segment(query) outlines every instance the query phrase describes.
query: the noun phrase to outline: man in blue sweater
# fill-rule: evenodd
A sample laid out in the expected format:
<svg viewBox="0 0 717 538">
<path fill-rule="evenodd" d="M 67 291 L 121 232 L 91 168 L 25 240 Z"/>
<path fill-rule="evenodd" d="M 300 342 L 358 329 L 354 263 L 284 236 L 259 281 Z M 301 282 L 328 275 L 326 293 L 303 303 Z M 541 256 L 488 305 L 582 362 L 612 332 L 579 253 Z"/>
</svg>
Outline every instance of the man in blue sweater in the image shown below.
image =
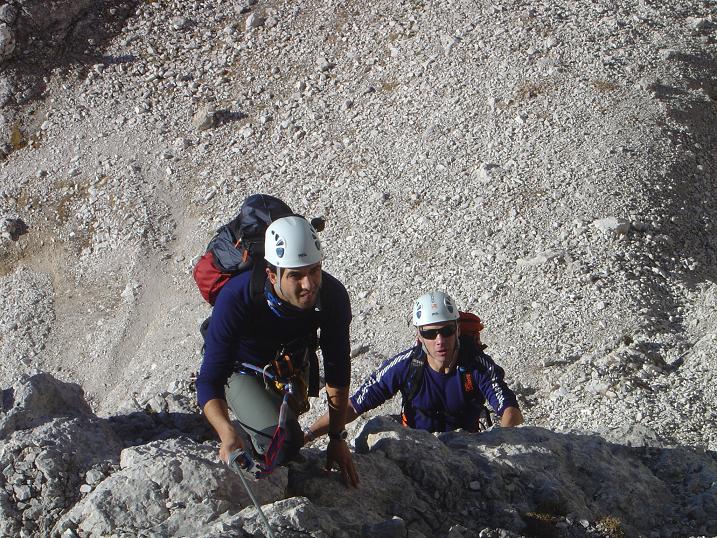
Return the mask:
<svg viewBox="0 0 717 538">
<path fill-rule="evenodd" d="M 349 449 L 345 442 L 345 420 L 350 380 L 350 355 L 349 332 L 351 310 L 347 290 L 337 279 L 322 271 L 323 250 L 313 227 L 302 217 L 290 216 L 273 221 L 265 233 L 266 280 L 262 294 L 252 290 L 252 271 L 243 272 L 231 278 L 222 288 L 217 298 L 205 339 L 204 357 L 196 384 L 199 404 L 221 440 L 219 456 L 225 462 L 235 458 L 244 469 L 255 471 L 256 465 L 229 417 L 228 410 L 232 410 L 242 428 L 249 437 L 256 454 L 265 455 L 278 426 L 282 394 L 266 385 L 262 371 L 275 360 L 290 356 L 295 370 L 302 372 L 293 383 L 305 389 L 310 354 L 319 328 L 329 409 L 326 428 L 330 438 L 327 454 L 327 468 L 338 465 L 345 483 L 356 485 L 358 480 Z M 303 435 L 296 415 L 306 410 L 300 401 L 288 410 L 283 442 L 275 462 L 282 464 L 294 458 L 303 444 Z"/>
<path fill-rule="evenodd" d="M 504 371 L 477 346 L 473 337 L 460 337 L 459 312 L 450 296 L 441 292 L 430 292 L 418 298 L 413 307 L 413 322 L 417 330 L 417 345 L 388 359 L 365 381 L 351 398 L 346 421 L 350 422 L 363 413 L 377 407 L 400 391 L 404 395 L 402 418 L 405 425 L 434 432 L 454 430 L 460 428 L 470 431 L 479 431 L 485 427 L 486 412 L 484 404 L 488 403 L 500 418 L 501 427 L 517 426 L 524 421 L 514 393 L 509 389 L 504 380 Z M 323 415 L 305 432 L 305 443 L 326 431 L 329 416 Z"/>
</svg>

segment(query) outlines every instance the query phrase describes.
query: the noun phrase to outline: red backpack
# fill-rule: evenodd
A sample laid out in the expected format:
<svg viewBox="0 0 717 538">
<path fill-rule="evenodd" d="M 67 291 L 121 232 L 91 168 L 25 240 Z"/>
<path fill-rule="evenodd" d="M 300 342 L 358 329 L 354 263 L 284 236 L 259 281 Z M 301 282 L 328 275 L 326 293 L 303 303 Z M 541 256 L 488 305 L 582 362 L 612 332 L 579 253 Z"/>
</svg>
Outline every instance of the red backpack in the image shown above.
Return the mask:
<svg viewBox="0 0 717 538">
<path fill-rule="evenodd" d="M 460 328 L 461 336 L 472 336 L 477 349 L 484 350 L 487 346 L 480 341 L 480 332 L 484 327 L 479 316 L 472 313 L 464 312 L 459 312 L 459 318 L 458 322 Z"/>
</svg>

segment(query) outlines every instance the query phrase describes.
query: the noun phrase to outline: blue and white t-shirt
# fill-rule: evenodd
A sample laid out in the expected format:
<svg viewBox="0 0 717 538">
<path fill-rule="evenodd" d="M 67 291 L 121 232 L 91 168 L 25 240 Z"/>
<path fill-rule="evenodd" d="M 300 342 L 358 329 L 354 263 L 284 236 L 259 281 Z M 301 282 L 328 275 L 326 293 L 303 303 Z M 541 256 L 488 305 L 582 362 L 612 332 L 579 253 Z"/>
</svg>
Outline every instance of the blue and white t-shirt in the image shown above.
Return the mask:
<svg viewBox="0 0 717 538">
<path fill-rule="evenodd" d="M 448 431 L 462 428 L 471 431 L 477 431 L 477 423 L 486 401 L 500 417 L 506 407 L 518 407 L 516 397 L 504 381 L 504 371 L 487 355 L 475 347 L 469 338 L 462 338 L 457 364 L 468 367 L 476 390 L 469 396 L 463 388 L 463 379 L 457 367 L 447 374 L 434 371 L 427 363 L 425 353 L 420 346 L 406 350 L 385 361 L 361 386 L 350 399 L 356 413 L 361 414 L 380 405 L 400 391 L 407 383 L 412 357 L 417 356 L 424 362 L 420 385 L 411 401 L 405 402 L 404 417 L 410 427 L 432 431 Z"/>
</svg>

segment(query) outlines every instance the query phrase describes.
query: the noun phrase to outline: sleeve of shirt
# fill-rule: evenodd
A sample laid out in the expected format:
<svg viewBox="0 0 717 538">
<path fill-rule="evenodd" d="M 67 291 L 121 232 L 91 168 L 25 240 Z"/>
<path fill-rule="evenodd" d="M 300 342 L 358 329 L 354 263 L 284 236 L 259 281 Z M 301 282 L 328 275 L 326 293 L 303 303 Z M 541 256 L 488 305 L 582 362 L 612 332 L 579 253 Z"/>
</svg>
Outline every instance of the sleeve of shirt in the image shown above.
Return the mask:
<svg viewBox="0 0 717 538">
<path fill-rule="evenodd" d="M 320 343 L 323 358 L 325 382 L 329 385 L 335 387 L 349 387 L 351 378 L 350 349 L 350 339 L 349 330 L 352 317 L 350 301 L 348 294 L 344 286 L 337 280 L 324 272 L 323 278 L 326 296 L 322 301 L 326 308 L 322 315 Z"/>
<path fill-rule="evenodd" d="M 241 300 L 240 294 L 227 284 L 218 297 L 213 310 L 206 337 L 203 361 L 196 382 L 197 396 L 199 405 L 201 409 L 208 401 L 214 399 L 225 399 L 225 385 L 234 370 L 234 357 L 233 352 L 247 314 L 245 302 Z"/>
<path fill-rule="evenodd" d="M 366 379 L 350 399 L 353 408 L 359 415 L 380 405 L 395 395 L 401 388 L 402 381 L 407 375 L 413 349 L 410 349 L 383 362 L 379 368 Z"/>
<path fill-rule="evenodd" d="M 492 358 L 485 353 L 479 352 L 476 357 L 477 367 L 474 371 L 475 378 L 481 391 L 490 405 L 499 416 L 503 413 L 504 409 L 508 407 L 518 407 L 516 396 L 504 381 L 504 370 L 494 362 Z"/>
</svg>

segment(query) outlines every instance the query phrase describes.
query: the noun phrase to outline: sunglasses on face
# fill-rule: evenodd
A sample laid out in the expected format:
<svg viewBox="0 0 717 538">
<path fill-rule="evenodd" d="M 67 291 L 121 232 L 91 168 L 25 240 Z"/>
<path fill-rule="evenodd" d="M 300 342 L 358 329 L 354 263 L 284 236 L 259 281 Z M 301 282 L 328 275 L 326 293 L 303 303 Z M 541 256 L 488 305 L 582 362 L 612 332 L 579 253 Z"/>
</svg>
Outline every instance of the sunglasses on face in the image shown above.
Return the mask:
<svg viewBox="0 0 717 538">
<path fill-rule="evenodd" d="M 448 337 L 452 336 L 456 333 L 457 327 L 454 323 L 451 325 L 447 325 L 439 328 L 433 329 L 419 329 L 419 334 L 424 338 L 428 340 L 435 340 L 439 334 L 444 337 Z"/>
</svg>

